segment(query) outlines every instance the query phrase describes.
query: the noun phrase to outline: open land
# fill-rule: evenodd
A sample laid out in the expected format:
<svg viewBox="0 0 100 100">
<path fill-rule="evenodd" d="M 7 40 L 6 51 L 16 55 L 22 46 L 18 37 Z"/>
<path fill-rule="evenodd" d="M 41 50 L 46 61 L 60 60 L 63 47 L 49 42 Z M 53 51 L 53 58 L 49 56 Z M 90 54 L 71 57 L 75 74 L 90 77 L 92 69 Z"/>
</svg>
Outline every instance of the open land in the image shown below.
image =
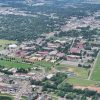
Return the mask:
<svg viewBox="0 0 100 100">
<path fill-rule="evenodd" d="M 5 1 L 5 4 L 1 3 L 4 1 L 1 1 L 0 8 L 0 50 L 0 93 L 10 94 L 6 96 L 10 99 L 10 95 L 13 95 L 15 100 L 64 100 L 68 99 L 75 100 L 73 99 L 79 100 L 83 100 L 85 95 L 86 100 L 99 100 L 100 98 L 100 54 L 99 56 L 100 48 L 100 4 L 86 4 L 82 3 L 74 4 L 72 3 L 67 5 L 66 1 L 57 1 L 60 3 L 54 3 L 54 0 L 39 0 L 39 1 L 35 0 L 23 1 L 25 0 L 16 0 L 16 4 L 13 0 L 8 0 L 8 2 Z M 3 95 L 0 95 L 0 99 L 3 98 L 4 99 Z M 43 3 L 38 2 L 41 1 Z M 74 0 L 77 2 L 79 1 Z M 11 99 L 13 100 L 12 96 Z"/>
<path fill-rule="evenodd" d="M 84 68 L 72 67 L 73 66 L 59 65 L 61 66 L 57 66 L 57 69 L 60 71 L 65 71 L 65 72 L 69 71 L 75 73 L 76 77 L 83 78 L 83 79 L 87 79 L 89 71 L 90 70 L 88 70 Z M 65 68 L 65 66 L 66 66 L 66 67 Z"/>
<path fill-rule="evenodd" d="M 87 86 L 85 87 L 90 86 L 95 86 L 96 84 L 100 84 L 100 82 L 89 80 L 84 79 L 80 78 L 77 78 L 73 77 L 75 78 L 70 78 L 67 80 L 65 81 L 67 82 L 74 85 L 79 86 Z"/>
<path fill-rule="evenodd" d="M 6 66 L 8 68 L 28 68 L 32 67 L 32 65 L 24 63 L 19 62 L 19 63 L 14 61 L 10 61 L 0 60 L 0 65 L 2 66 Z"/>
<path fill-rule="evenodd" d="M 100 81 L 100 75 L 99 77 L 100 73 L 100 54 L 97 59 L 97 61 L 95 65 L 94 64 L 95 67 L 92 74 L 91 79 L 95 81 Z"/>
<path fill-rule="evenodd" d="M 0 50 L 4 49 L 6 47 L 10 44 L 14 43 L 18 43 L 16 41 L 8 40 L 0 39 Z"/>
</svg>

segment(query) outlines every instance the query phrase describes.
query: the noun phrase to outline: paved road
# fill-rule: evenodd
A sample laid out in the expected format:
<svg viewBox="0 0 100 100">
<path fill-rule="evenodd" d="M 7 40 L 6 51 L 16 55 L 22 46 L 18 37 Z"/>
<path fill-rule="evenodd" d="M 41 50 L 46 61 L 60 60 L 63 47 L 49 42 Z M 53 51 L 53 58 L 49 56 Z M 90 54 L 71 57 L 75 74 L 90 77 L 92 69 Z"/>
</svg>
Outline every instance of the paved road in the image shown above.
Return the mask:
<svg viewBox="0 0 100 100">
<path fill-rule="evenodd" d="M 96 63 L 98 59 L 99 54 L 100 56 L 100 50 L 95 60 L 92 68 L 89 75 L 88 80 L 92 79 L 91 78 L 91 76 L 95 68 Z"/>
<path fill-rule="evenodd" d="M 76 39 L 77 38 L 74 38 L 70 47 L 70 50 L 72 48 L 74 43 Z"/>
</svg>

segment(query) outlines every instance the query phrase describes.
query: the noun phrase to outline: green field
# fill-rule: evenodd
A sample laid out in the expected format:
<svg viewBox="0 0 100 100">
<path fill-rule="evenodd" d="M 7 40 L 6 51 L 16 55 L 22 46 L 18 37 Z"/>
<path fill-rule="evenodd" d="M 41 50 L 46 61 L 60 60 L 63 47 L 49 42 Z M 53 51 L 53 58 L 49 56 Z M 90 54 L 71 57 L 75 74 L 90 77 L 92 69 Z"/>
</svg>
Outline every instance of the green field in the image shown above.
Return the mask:
<svg viewBox="0 0 100 100">
<path fill-rule="evenodd" d="M 16 41 L 8 40 L 6 40 L 0 39 L 0 45 L 5 45 L 9 44 L 16 43 Z"/>
<path fill-rule="evenodd" d="M 36 66 L 34 67 L 38 66 L 43 67 L 47 70 L 50 70 L 53 65 L 53 63 L 44 61 L 40 61 L 34 62 L 34 64 L 23 63 L 22 64 L 21 59 L 15 59 L 17 60 L 10 61 L 4 60 L 0 60 L 0 64 L 1 66 L 5 66 L 7 68 L 26 68 L 24 69 L 30 68 Z M 18 61 L 20 62 L 17 62 Z"/>
<path fill-rule="evenodd" d="M 17 43 L 16 41 L 8 40 L 6 40 L 0 39 L 0 47 L 1 51 L 4 47 L 7 47 L 7 45 Z"/>
<path fill-rule="evenodd" d="M 53 100 L 59 100 L 59 97 L 57 96 L 58 95 L 53 92 L 50 93 L 50 94 L 53 98 Z"/>
<path fill-rule="evenodd" d="M 99 45 L 100 43 L 100 41 L 91 41 L 88 43 L 95 44 Z"/>
<path fill-rule="evenodd" d="M 100 56 L 99 54 L 97 61 L 95 65 L 95 68 L 92 74 L 91 79 L 96 81 L 100 81 Z"/>
<path fill-rule="evenodd" d="M 0 60 L 0 65 L 3 66 L 7 67 L 8 68 L 14 68 L 12 67 L 19 68 L 28 68 L 32 67 L 32 65 L 24 63 L 20 63 L 22 62 L 18 63 L 16 61 L 12 61 Z"/>
<path fill-rule="evenodd" d="M 22 100 L 28 100 L 28 98 L 24 96 L 23 95 Z"/>
<path fill-rule="evenodd" d="M 33 63 L 35 64 L 33 65 L 37 65 L 43 67 L 47 70 L 50 70 L 53 65 L 53 63 L 44 61 L 38 61 Z"/>
<path fill-rule="evenodd" d="M 14 97 L 11 96 L 6 94 L 0 94 L 0 100 L 14 100 Z"/>
<path fill-rule="evenodd" d="M 88 74 L 89 70 L 84 68 L 74 67 L 64 65 L 61 65 L 57 66 L 57 69 L 61 71 L 65 71 L 74 72 L 76 75 L 76 77 L 83 78 L 87 79 L 88 78 Z"/>
<path fill-rule="evenodd" d="M 100 34 L 100 29 L 98 29 L 97 32 L 97 34 Z"/>
<path fill-rule="evenodd" d="M 73 77 L 71 78 L 66 79 L 66 81 L 64 81 L 73 85 L 86 86 L 94 86 L 98 84 L 100 84 L 100 83 L 95 81 L 83 79 Z"/>
</svg>

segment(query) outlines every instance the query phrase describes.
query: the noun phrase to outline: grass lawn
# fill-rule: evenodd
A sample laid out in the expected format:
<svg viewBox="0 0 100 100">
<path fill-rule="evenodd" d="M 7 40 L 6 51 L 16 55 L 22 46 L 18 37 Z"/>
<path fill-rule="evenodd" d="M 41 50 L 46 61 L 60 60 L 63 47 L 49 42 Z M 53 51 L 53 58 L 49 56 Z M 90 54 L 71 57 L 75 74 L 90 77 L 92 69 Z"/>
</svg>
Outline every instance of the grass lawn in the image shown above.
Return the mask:
<svg viewBox="0 0 100 100">
<path fill-rule="evenodd" d="M 100 29 L 98 29 L 97 32 L 97 34 L 100 34 Z"/>
<path fill-rule="evenodd" d="M 100 83 L 95 81 L 82 79 L 73 77 L 71 78 L 66 79 L 66 81 L 64 81 L 73 85 L 86 86 L 95 86 L 96 84 L 100 84 Z"/>
<path fill-rule="evenodd" d="M 14 100 L 14 97 L 13 97 L 9 95 L 4 94 L 0 94 L 0 100 Z"/>
<path fill-rule="evenodd" d="M 63 65 L 58 65 L 57 68 L 58 70 L 63 71 L 67 71 L 74 72 L 75 73 L 77 77 L 82 78 L 87 78 L 88 76 L 88 74 L 89 70 L 84 68 L 74 67 Z"/>
<path fill-rule="evenodd" d="M 40 61 L 34 62 L 33 66 L 32 64 L 23 63 L 20 61 L 19 63 L 15 61 L 19 61 L 19 59 L 17 59 L 13 61 L 0 60 L 0 65 L 3 66 L 7 67 L 8 68 L 29 68 L 35 66 L 39 66 L 43 67 L 47 70 L 50 70 L 53 65 L 53 63 L 44 61 Z"/>
<path fill-rule="evenodd" d="M 53 65 L 53 63 L 44 61 L 36 61 L 38 62 L 34 62 L 34 64 L 45 68 L 46 70 L 50 70 Z"/>
<path fill-rule="evenodd" d="M 28 100 L 28 98 L 24 96 L 23 95 L 22 100 Z"/>
<path fill-rule="evenodd" d="M 99 54 L 97 61 L 95 65 L 95 68 L 92 74 L 91 79 L 96 81 L 100 81 L 100 56 Z"/>
<path fill-rule="evenodd" d="M 0 47 L 1 51 L 5 46 L 6 48 L 6 45 L 17 43 L 16 41 L 8 40 L 6 40 L 0 39 Z"/>
<path fill-rule="evenodd" d="M 22 62 L 18 63 L 14 61 L 12 61 L 0 60 L 0 65 L 4 66 L 8 68 L 13 68 L 11 67 L 18 68 L 28 68 L 32 67 L 32 65 L 24 63 L 20 63 Z"/>
<path fill-rule="evenodd" d="M 57 95 L 58 94 L 56 94 L 52 92 L 50 94 L 53 98 L 53 100 L 58 100 L 59 99 Z"/>
<path fill-rule="evenodd" d="M 0 39 L 0 45 L 5 45 L 9 44 L 16 43 L 16 41 L 8 40 L 6 40 Z"/>
<path fill-rule="evenodd" d="M 90 41 L 89 43 L 95 44 L 99 45 L 100 43 L 100 41 Z"/>
</svg>

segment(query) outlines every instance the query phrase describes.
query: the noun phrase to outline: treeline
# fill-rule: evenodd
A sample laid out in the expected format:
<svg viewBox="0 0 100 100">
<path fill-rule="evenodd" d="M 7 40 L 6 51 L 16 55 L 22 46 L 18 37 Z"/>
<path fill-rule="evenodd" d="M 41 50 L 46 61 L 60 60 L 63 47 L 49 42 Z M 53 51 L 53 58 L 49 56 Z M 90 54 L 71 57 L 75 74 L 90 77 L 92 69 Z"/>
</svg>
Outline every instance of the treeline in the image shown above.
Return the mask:
<svg viewBox="0 0 100 100">
<path fill-rule="evenodd" d="M 11 97 L 7 96 L 0 96 L 0 100 L 13 100 Z"/>
<path fill-rule="evenodd" d="M 42 90 L 43 92 L 52 93 L 56 94 L 56 95 L 61 97 L 64 98 L 71 100 L 75 100 L 73 99 L 78 100 L 87 100 L 87 98 L 91 98 L 91 100 L 98 100 L 100 96 L 100 94 L 95 91 L 90 90 L 86 89 L 82 90 L 80 89 L 76 89 L 73 87 L 74 86 L 68 83 L 65 83 L 67 82 L 67 77 L 66 73 L 57 72 L 59 73 L 55 73 L 57 74 L 55 75 L 50 79 L 45 78 L 41 81 L 32 80 L 31 83 L 32 85 L 41 86 L 42 86 Z M 66 82 L 64 81 L 66 80 Z M 34 92 L 34 89 L 33 90 Z"/>
<path fill-rule="evenodd" d="M 98 33 L 97 34 L 97 29 L 96 29 L 91 30 L 90 27 L 90 26 L 86 26 L 88 27 L 79 28 L 77 28 L 81 30 L 72 30 L 65 32 L 67 31 L 62 31 L 58 34 L 55 34 L 55 36 L 61 37 L 65 36 L 74 37 L 83 36 L 83 38 L 91 40 L 93 36 L 93 35 L 97 35 Z"/>
<path fill-rule="evenodd" d="M 13 40 L 22 41 L 27 40 L 34 39 L 39 36 L 41 35 L 39 34 L 55 31 L 60 31 L 60 29 L 62 25 L 66 24 L 67 19 L 73 16 L 80 18 L 88 16 L 91 14 L 92 14 L 98 10 L 100 10 L 100 5 L 98 4 L 72 4 L 72 6 L 70 6 L 66 7 L 67 3 L 67 1 L 60 3 L 58 3 L 62 1 L 58 1 L 55 3 L 51 4 L 47 4 L 40 6 L 30 6 L 23 3 L 23 1 L 17 2 L 18 0 L 15 2 L 16 1 L 8 3 L 10 5 L 5 5 L 12 7 L 17 8 L 23 11 L 26 11 L 26 13 L 34 15 L 37 15 L 37 17 L 22 16 L 18 15 L 0 15 L 0 38 L 8 39 Z M 53 16 L 58 18 L 51 18 L 50 15 L 53 14 L 55 15 Z M 45 14 L 49 15 L 50 16 L 42 15 Z M 74 34 L 77 35 L 77 33 Z M 71 34 L 70 32 L 69 34 Z M 74 6 L 76 7 L 73 7 Z"/>
<path fill-rule="evenodd" d="M 0 21 L 0 27 L 4 27 L 0 29 L 0 38 L 3 38 L 8 39 L 21 41 L 25 40 L 32 39 L 36 38 L 39 34 L 41 34 L 45 32 L 49 32 L 53 31 L 54 28 L 53 27 L 51 19 L 50 21 L 47 17 L 43 18 L 45 17 L 34 18 L 36 17 L 28 17 L 18 16 L 12 15 L 9 15 L 5 16 L 1 16 Z M 47 24 L 50 26 L 49 28 L 47 25 Z"/>
</svg>

